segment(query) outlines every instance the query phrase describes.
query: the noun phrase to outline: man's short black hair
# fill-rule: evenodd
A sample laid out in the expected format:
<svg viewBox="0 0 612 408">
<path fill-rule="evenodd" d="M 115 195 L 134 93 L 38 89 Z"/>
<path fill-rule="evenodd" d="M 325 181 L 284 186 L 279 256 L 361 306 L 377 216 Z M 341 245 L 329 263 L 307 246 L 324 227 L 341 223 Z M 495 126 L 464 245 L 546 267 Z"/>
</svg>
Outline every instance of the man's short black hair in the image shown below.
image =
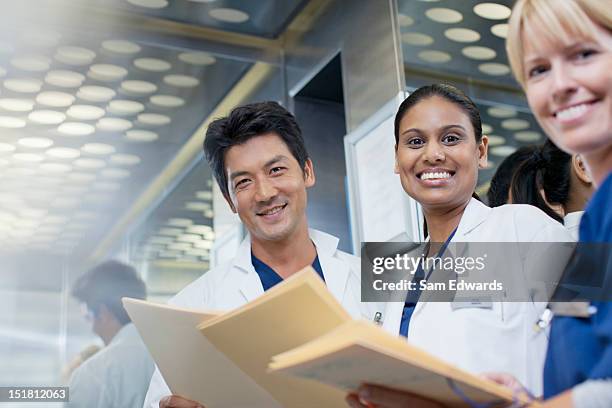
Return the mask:
<svg viewBox="0 0 612 408">
<path fill-rule="evenodd" d="M 100 264 L 79 277 L 72 288 L 72 295 L 80 301 L 86 303 L 87 307 L 96 313 L 101 305 L 105 305 L 108 309 L 123 326 L 131 321 L 122 305 L 121 300 L 122 297 L 130 297 L 140 299 L 146 299 L 146 286 L 133 267 L 117 261 L 111 260 Z"/>
<path fill-rule="evenodd" d="M 304 169 L 308 157 L 301 131 L 293 115 L 276 102 L 269 101 L 249 104 L 237 107 L 226 117 L 214 120 L 208 127 L 204 143 L 205 156 L 212 170 L 222 192 L 226 199 L 230 199 L 227 176 L 225 169 L 225 154 L 231 147 L 242 144 L 254 137 L 270 133 L 277 134 L 285 143 L 292 154 L 298 162 L 301 168 Z"/>
<path fill-rule="evenodd" d="M 497 207 L 507 203 L 511 186 L 511 182 L 515 172 L 523 162 L 529 158 L 539 147 L 535 145 L 531 145 L 529 146 L 523 146 L 508 156 L 501 162 L 491 180 L 489 189 L 487 195 L 489 207 Z"/>
</svg>

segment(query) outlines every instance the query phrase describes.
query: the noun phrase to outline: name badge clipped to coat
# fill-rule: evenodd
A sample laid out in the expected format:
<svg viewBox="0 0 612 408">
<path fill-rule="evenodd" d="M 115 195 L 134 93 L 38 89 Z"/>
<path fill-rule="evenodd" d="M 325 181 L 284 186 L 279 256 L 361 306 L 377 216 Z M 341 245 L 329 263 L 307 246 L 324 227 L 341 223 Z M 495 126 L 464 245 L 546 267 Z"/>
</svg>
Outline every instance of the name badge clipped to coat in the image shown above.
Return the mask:
<svg viewBox="0 0 612 408">
<path fill-rule="evenodd" d="M 563 317 L 588 318 L 597 313 L 597 308 L 588 302 L 576 301 L 578 302 L 550 302 L 545 310 L 535 324 L 534 331 L 539 331 L 547 328 L 554 316 Z"/>
</svg>

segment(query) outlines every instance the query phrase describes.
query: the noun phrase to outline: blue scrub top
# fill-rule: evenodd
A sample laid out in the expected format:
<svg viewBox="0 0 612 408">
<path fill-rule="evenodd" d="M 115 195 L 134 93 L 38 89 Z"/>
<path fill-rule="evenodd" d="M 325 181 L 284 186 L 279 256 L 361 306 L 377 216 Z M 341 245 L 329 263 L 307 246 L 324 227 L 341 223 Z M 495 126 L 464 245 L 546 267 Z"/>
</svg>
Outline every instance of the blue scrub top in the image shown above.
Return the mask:
<svg viewBox="0 0 612 408">
<path fill-rule="evenodd" d="M 597 309 L 596 313 L 586 318 L 559 316 L 554 317 L 551 328 L 550 337 L 544 372 L 544 398 L 550 398 L 589 379 L 612 378 L 612 310 L 610 302 L 591 302 Z M 597 191 L 590 202 L 582 218 L 580 226 L 580 242 L 599 242 L 612 243 L 612 178 L 612 172 Z M 598 266 L 609 269 L 604 273 L 611 274 L 612 251 L 608 250 L 604 258 L 598 261 Z"/>
<path fill-rule="evenodd" d="M 283 278 L 279 275 L 271 268 L 266 264 L 260 260 L 251 253 L 251 258 L 252 264 L 260 279 L 263 287 L 264 291 L 266 291 L 277 284 L 283 281 Z M 325 281 L 320 263 L 317 255 L 312 264 L 313 268 L 321 278 Z"/>
</svg>

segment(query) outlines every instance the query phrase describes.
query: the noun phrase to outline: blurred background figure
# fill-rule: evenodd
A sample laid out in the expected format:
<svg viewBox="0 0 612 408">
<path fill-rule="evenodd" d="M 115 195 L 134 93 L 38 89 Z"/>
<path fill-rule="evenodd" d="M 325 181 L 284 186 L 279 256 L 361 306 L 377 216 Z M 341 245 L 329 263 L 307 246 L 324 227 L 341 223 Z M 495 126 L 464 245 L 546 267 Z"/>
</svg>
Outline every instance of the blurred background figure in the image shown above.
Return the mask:
<svg viewBox="0 0 612 408">
<path fill-rule="evenodd" d="M 489 207 L 496 207 L 510 203 L 509 198 L 510 187 L 513 175 L 519 166 L 537 150 L 537 146 L 533 145 L 528 146 L 523 146 L 508 156 L 500 163 L 498 168 L 491 180 L 489 189 L 487 193 L 488 203 Z"/>
<path fill-rule="evenodd" d="M 104 408 L 117 407 L 138 407 L 142 406 L 149 381 L 153 372 L 154 365 L 137 331 L 121 304 L 121 297 L 128 297 L 146 299 L 146 287 L 133 267 L 116 261 L 107 261 L 97 266 L 79 278 L 72 289 L 72 295 L 82 303 L 88 319 L 92 324 L 92 331 L 101 338 L 105 346 L 77 368 L 70 379 L 70 407 Z"/>
<path fill-rule="evenodd" d="M 534 149 L 531 155 L 518 166 L 512 178 L 510 199 L 512 203 L 534 205 L 546 213 L 552 218 L 564 224 L 570 233 L 577 239 L 580 220 L 586 205 L 594 190 L 594 185 L 579 154 L 570 155 L 562 151 L 551 142 L 547 140 L 540 148 Z"/>
<path fill-rule="evenodd" d="M 83 349 L 71 360 L 65 365 L 62 371 L 62 383 L 68 384 L 71 378 L 74 371 L 79 367 L 87 360 L 99 351 L 101 348 L 98 344 L 93 344 L 88 346 Z"/>
</svg>

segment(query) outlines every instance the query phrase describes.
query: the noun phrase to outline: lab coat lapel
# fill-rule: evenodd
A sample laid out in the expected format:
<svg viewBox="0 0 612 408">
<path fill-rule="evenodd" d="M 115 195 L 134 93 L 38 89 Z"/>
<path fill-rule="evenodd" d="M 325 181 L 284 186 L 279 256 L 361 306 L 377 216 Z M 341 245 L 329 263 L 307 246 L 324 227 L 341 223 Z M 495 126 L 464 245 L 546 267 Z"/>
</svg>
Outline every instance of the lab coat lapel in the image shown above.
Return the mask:
<svg viewBox="0 0 612 408">
<path fill-rule="evenodd" d="M 309 232 L 311 238 L 315 245 L 326 284 L 329 290 L 341 304 L 344 299 L 350 273 L 348 264 L 337 259 L 334 256 L 337 250 L 337 246 L 339 241 L 337 238 L 325 233 L 311 229 Z"/>
<path fill-rule="evenodd" d="M 232 274 L 231 278 L 237 280 L 236 285 L 247 302 L 251 301 L 260 296 L 264 293 L 263 287 L 261 281 L 252 264 L 251 257 L 251 248 L 250 235 L 247 235 L 241 244 L 239 248 L 230 272 Z"/>
</svg>

